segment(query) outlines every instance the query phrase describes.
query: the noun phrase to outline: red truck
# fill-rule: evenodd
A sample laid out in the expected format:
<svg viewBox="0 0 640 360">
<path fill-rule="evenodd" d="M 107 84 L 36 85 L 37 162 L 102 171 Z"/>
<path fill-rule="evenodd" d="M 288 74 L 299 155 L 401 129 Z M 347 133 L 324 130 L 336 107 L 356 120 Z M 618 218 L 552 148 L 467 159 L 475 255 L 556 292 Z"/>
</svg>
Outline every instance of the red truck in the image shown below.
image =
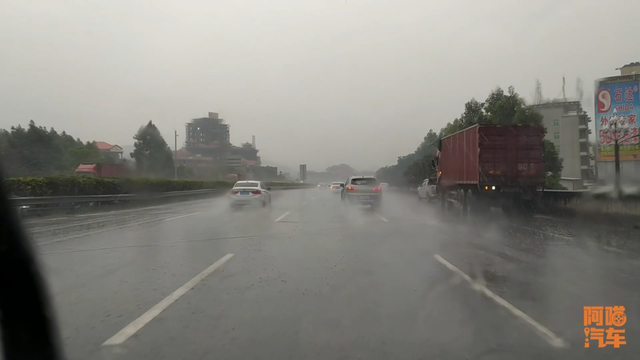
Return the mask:
<svg viewBox="0 0 640 360">
<path fill-rule="evenodd" d="M 81 164 L 76 168 L 75 173 L 82 175 L 89 175 L 101 177 L 125 177 L 129 175 L 129 172 L 125 165 L 121 164 L 106 164 L 102 165 L 98 164 Z"/>
<path fill-rule="evenodd" d="M 437 173 L 437 189 L 443 207 L 449 203 L 449 198 L 458 201 L 464 209 L 485 211 L 492 206 L 502 207 L 506 211 L 515 207 L 521 209 L 531 209 L 530 203 L 536 197 L 538 189 L 544 187 L 545 171 L 543 157 L 545 129 L 541 126 L 535 125 L 475 125 L 441 139 L 438 155 L 436 159 Z"/>
</svg>

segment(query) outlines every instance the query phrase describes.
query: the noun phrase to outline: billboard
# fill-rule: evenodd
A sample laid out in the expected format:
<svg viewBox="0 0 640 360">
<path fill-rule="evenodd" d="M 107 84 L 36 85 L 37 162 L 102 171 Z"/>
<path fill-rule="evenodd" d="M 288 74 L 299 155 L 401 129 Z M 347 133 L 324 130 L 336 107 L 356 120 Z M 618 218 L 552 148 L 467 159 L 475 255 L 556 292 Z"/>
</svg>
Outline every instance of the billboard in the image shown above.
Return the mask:
<svg viewBox="0 0 640 360">
<path fill-rule="evenodd" d="M 614 144 L 617 137 L 620 141 L 620 160 L 640 160 L 640 148 L 638 134 L 638 120 L 640 120 L 640 99 L 639 88 L 640 82 L 634 81 L 618 82 L 618 83 L 606 81 L 597 83 L 595 95 L 596 132 L 598 137 L 599 160 L 608 161 L 614 160 Z M 611 123 L 612 119 L 618 123 L 618 129 L 627 129 L 617 135 L 612 130 Z"/>
</svg>

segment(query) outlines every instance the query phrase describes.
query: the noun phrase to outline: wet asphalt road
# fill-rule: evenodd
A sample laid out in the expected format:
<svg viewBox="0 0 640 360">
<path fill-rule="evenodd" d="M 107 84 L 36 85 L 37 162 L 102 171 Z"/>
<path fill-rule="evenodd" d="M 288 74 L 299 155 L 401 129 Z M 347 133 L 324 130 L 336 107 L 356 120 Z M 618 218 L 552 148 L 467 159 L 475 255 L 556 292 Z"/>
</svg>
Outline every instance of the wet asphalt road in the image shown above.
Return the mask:
<svg viewBox="0 0 640 360">
<path fill-rule="evenodd" d="M 539 217 L 522 221 L 509 219 L 498 211 L 471 220 L 440 213 L 437 205 L 418 202 L 413 196 L 388 192 L 381 210 L 341 205 L 338 194 L 314 189 L 274 192 L 272 207 L 231 211 L 224 199 L 209 199 L 136 210 L 27 220 L 26 225 L 38 250 L 56 308 L 66 355 L 71 359 L 542 359 L 637 358 L 640 342 L 640 255 L 631 244 L 640 241 L 640 231 Z M 626 344 L 619 348 L 584 348 L 583 309 L 585 305 L 626 306 Z M 111 338 L 114 344 L 102 345 Z"/>
</svg>

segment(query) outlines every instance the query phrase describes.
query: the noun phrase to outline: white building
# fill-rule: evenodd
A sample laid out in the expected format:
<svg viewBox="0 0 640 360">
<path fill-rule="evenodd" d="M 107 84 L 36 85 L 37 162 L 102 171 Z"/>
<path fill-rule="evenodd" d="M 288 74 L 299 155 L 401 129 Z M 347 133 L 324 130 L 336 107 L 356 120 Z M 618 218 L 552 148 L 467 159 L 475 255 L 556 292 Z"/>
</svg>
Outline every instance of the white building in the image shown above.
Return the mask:
<svg viewBox="0 0 640 360">
<path fill-rule="evenodd" d="M 588 137 L 591 132 L 589 128 L 589 123 L 591 119 L 585 111 L 583 110 L 579 101 L 557 101 L 531 106 L 534 110 L 543 116 L 543 123 L 547 130 L 545 139 L 551 141 L 555 146 L 560 156 L 563 160 L 563 169 L 561 175 L 562 178 L 571 179 L 581 179 L 585 182 L 595 182 L 595 176 L 592 150 Z"/>
</svg>

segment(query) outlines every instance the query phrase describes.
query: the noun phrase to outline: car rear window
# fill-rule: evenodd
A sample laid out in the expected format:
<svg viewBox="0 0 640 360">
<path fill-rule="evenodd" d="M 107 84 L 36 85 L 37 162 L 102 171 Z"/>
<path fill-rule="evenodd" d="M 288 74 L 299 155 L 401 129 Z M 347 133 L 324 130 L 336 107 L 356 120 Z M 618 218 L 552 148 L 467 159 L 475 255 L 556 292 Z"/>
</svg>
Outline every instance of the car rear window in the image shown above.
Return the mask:
<svg viewBox="0 0 640 360">
<path fill-rule="evenodd" d="M 338 182 L 334 182 L 330 185 L 341 185 L 344 183 Z"/>
<path fill-rule="evenodd" d="M 372 178 L 356 178 L 358 179 L 353 179 L 351 180 L 351 184 L 356 185 L 377 185 L 378 183 L 378 181 L 376 179 Z"/>
<path fill-rule="evenodd" d="M 251 187 L 258 187 L 259 185 L 258 183 L 254 182 L 245 182 L 243 183 L 236 183 L 234 186 L 234 188 Z"/>
</svg>

